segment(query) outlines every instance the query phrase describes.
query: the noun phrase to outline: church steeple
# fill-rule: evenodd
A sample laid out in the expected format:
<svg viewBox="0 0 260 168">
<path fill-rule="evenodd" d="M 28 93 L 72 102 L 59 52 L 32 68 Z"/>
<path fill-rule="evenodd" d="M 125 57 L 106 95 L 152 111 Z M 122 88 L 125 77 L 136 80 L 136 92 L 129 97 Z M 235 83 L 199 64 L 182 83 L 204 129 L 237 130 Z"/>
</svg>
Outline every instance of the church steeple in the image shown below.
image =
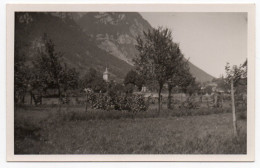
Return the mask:
<svg viewBox="0 0 260 168">
<path fill-rule="evenodd" d="M 107 83 L 108 81 L 108 68 L 106 66 L 105 72 L 103 74 L 103 81 L 104 79 Z"/>
</svg>

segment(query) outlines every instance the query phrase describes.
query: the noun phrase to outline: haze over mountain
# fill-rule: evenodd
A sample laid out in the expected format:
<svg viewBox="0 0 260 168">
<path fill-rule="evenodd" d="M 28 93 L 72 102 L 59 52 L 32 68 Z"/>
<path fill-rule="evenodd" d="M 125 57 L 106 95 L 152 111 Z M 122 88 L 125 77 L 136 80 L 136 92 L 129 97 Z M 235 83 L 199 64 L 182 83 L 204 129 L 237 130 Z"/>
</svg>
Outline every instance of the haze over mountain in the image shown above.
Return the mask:
<svg viewBox="0 0 260 168">
<path fill-rule="evenodd" d="M 138 13 L 132 13 L 112 12 L 106 13 L 91 12 L 87 13 L 16 13 L 15 32 L 15 39 L 16 45 L 20 46 L 23 54 L 29 62 L 33 59 L 34 55 L 32 51 L 33 48 L 39 45 L 41 37 L 45 33 L 52 39 L 56 46 L 57 51 L 61 51 L 64 55 L 64 60 L 69 66 L 77 68 L 82 74 L 91 67 L 103 72 L 107 66 L 109 68 L 111 79 L 122 80 L 126 74 L 133 66 L 132 60 L 138 53 L 135 47 L 136 41 L 136 37 L 151 28 L 150 24 Z M 191 63 L 189 63 L 191 72 L 199 82 L 211 81 L 213 77 Z"/>
</svg>

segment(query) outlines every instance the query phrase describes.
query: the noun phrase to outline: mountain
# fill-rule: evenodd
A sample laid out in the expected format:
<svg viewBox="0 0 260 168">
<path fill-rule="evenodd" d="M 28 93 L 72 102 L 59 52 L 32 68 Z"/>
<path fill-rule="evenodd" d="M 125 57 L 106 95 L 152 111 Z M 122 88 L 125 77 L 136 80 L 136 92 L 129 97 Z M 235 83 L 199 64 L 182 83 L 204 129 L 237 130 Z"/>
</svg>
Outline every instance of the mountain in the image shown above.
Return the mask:
<svg viewBox="0 0 260 168">
<path fill-rule="evenodd" d="M 132 59 L 137 55 L 137 51 L 135 48 L 136 41 L 136 37 L 143 34 L 143 31 L 147 31 L 152 28 L 148 22 L 142 18 L 141 14 L 135 13 L 124 13 L 118 12 L 102 13 L 98 13 L 92 12 L 94 13 L 88 13 L 80 18 L 77 22 L 81 27 L 86 34 L 90 35 L 94 38 L 97 43 L 99 48 L 102 49 L 118 58 L 125 61 L 130 64 L 132 64 Z"/>
<path fill-rule="evenodd" d="M 132 12 L 97 12 L 79 13 L 75 12 L 67 13 L 22 13 L 16 13 L 15 32 L 15 43 L 23 48 L 27 60 L 33 60 L 33 55 L 31 51 L 33 47 L 39 45 L 39 40 L 44 33 L 47 33 L 50 38 L 54 41 L 57 51 L 64 53 L 64 60 L 69 66 L 77 68 L 80 72 L 85 73 L 91 66 L 101 72 L 103 72 L 108 66 L 111 79 L 122 80 L 126 74 L 133 66 L 132 59 L 138 54 L 135 47 L 136 41 L 136 37 L 143 34 L 143 31 L 146 31 L 152 28 L 148 22 L 138 13 Z M 199 82 L 211 81 L 213 77 L 191 63 L 189 63 L 191 72 Z"/>
<path fill-rule="evenodd" d="M 208 82 L 213 80 L 214 78 L 213 76 L 207 73 L 190 62 L 189 63 L 190 71 L 193 76 L 196 77 L 196 81 L 204 83 L 202 82 Z"/>
<path fill-rule="evenodd" d="M 83 32 L 79 25 L 73 20 L 69 18 L 63 19 L 54 15 L 51 13 L 16 13 L 15 30 L 15 43 L 23 50 L 22 56 L 23 54 L 30 63 L 34 58 L 34 54 L 32 51 L 35 46 L 40 45 L 39 42 L 45 32 L 51 40 L 52 39 L 55 45 L 58 52 L 62 52 L 64 61 L 71 67 L 78 69 L 82 74 L 86 72 L 90 67 L 96 68 L 99 72 L 103 72 L 107 66 L 109 67 L 110 77 L 113 79 L 123 79 L 126 74 L 132 67 L 131 65 L 122 60 L 117 58 L 109 53 L 99 48 L 95 41 L 93 41 L 91 37 Z M 25 17 L 28 21 L 23 21 Z"/>
<path fill-rule="evenodd" d="M 143 31 L 147 31 L 152 28 L 148 22 L 144 19 L 142 17 L 140 14 L 131 12 L 132 13 L 113 12 L 105 13 L 91 12 L 84 15 L 78 16 L 73 15 L 72 17 L 77 18 L 76 21 L 81 27 L 86 35 L 91 35 L 97 43 L 99 48 L 100 48 L 120 59 L 125 61 L 131 65 L 132 65 L 132 60 L 138 53 L 135 47 L 136 41 L 136 37 L 143 34 Z M 205 72 L 190 62 L 189 61 L 190 70 L 192 74 L 196 77 L 197 81 L 204 82 L 211 81 L 214 77 Z"/>
</svg>

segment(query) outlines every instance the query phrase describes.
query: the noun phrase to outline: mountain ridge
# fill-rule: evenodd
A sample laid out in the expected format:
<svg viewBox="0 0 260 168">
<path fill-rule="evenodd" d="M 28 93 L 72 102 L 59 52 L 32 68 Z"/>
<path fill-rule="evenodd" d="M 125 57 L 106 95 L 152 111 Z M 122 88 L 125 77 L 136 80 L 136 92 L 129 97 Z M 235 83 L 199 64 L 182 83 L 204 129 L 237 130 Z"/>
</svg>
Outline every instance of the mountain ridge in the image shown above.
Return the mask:
<svg viewBox="0 0 260 168">
<path fill-rule="evenodd" d="M 152 28 L 150 24 L 138 13 L 130 12 L 93 12 L 79 13 L 75 12 L 63 13 L 34 13 L 18 12 L 16 18 L 15 41 L 22 43 L 24 47 L 28 46 L 33 42 L 37 42 L 37 41 L 43 33 L 47 33 L 56 45 L 57 51 L 62 51 L 64 54 L 64 60 L 72 67 L 76 68 L 83 73 L 89 68 L 92 67 L 96 68 L 99 72 L 103 72 L 106 66 L 109 68 L 111 78 L 113 79 L 122 81 L 128 71 L 133 68 L 133 64 L 132 60 L 138 53 L 135 47 L 136 41 L 136 37 L 143 34 L 143 31 L 146 31 Z M 211 81 L 214 77 L 205 72 L 190 62 L 189 63 L 191 72 L 199 82 Z M 21 18 L 25 18 L 25 14 L 29 15 L 28 23 L 21 22 Z M 33 56 L 29 54 L 28 58 L 33 58 Z"/>
</svg>

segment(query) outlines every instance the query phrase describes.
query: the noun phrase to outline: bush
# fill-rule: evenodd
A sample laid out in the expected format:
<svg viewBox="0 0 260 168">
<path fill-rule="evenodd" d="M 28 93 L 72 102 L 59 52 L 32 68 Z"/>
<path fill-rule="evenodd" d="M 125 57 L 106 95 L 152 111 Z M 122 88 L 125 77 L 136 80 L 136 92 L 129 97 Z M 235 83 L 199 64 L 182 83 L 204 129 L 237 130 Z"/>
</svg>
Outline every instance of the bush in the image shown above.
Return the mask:
<svg viewBox="0 0 260 168">
<path fill-rule="evenodd" d="M 130 95 L 132 96 L 128 96 L 126 99 L 126 104 L 128 111 L 130 111 L 134 113 L 135 114 L 142 111 L 146 111 L 148 107 L 148 105 L 146 105 L 144 98 L 142 95 Z"/>
<path fill-rule="evenodd" d="M 199 103 L 194 100 L 196 99 L 192 96 L 190 96 L 190 97 L 185 100 L 187 101 L 182 102 L 180 106 L 179 107 L 179 108 L 190 109 L 195 109 L 199 108 Z"/>
<path fill-rule="evenodd" d="M 111 110 L 118 110 L 120 111 L 125 110 L 131 112 L 135 114 L 142 111 L 146 111 L 148 107 L 148 104 L 145 103 L 145 100 L 143 96 L 141 95 L 135 95 L 131 94 L 125 95 L 121 95 L 115 94 L 107 95 L 103 93 L 90 93 L 87 97 L 87 103 L 90 103 L 92 108 L 92 109 Z"/>
</svg>

